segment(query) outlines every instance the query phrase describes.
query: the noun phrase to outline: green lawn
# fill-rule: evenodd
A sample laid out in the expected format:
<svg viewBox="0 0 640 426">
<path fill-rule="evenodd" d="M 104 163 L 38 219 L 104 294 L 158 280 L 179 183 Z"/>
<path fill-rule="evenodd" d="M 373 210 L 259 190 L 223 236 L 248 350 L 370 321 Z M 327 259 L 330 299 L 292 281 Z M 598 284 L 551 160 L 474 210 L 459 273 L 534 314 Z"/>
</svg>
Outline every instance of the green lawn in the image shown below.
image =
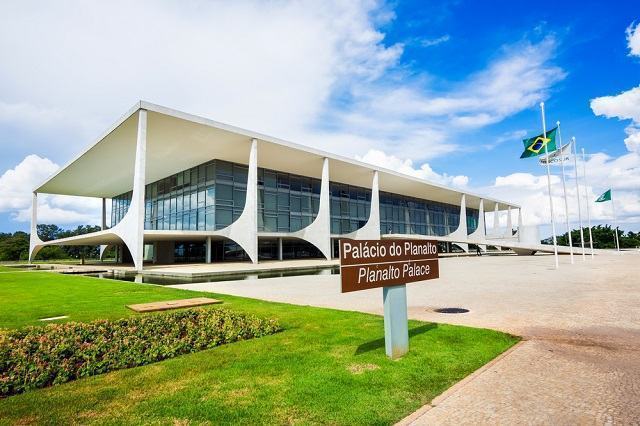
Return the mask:
<svg viewBox="0 0 640 426">
<path fill-rule="evenodd" d="M 0 264 L 0 272 L 11 272 L 26 271 L 31 270 L 28 268 L 22 268 L 12 267 L 5 265 Z"/>
<path fill-rule="evenodd" d="M 373 315 L 267 302 L 215 294 L 227 308 L 278 319 L 285 330 L 275 335 L 231 344 L 146 366 L 101 375 L 0 400 L 0 423 L 151 423 L 170 424 L 183 421 L 244 424 L 271 423 L 390 424 L 404 417 L 514 344 L 518 339 L 496 331 L 410 321 L 411 352 L 400 360 L 391 362 L 384 354 L 383 319 Z M 69 315 L 72 320 L 85 321 L 97 318 L 115 318 L 133 314 L 123 304 L 199 296 L 204 294 L 166 288 L 76 276 L 64 276 L 43 272 L 0 274 L 0 327 L 17 327 L 40 323 L 37 319 L 46 316 Z"/>
</svg>

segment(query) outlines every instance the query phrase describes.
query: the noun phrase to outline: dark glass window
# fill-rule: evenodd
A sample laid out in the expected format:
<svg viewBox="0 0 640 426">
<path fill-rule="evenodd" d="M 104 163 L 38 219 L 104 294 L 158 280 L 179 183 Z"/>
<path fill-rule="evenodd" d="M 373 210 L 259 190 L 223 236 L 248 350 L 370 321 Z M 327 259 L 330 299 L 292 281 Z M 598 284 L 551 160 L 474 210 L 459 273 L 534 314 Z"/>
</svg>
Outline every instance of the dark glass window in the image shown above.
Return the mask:
<svg viewBox="0 0 640 426">
<path fill-rule="evenodd" d="M 240 216 L 246 202 L 247 166 L 218 160 L 214 160 L 146 185 L 144 229 L 174 230 L 203 230 L 220 229 L 229 225 Z M 259 231 L 272 232 L 290 232 L 302 229 L 312 223 L 319 210 L 321 183 L 319 179 L 259 168 L 258 176 Z M 402 233 L 432 235 L 446 235 L 456 230 L 460 220 L 460 210 L 458 206 L 380 192 L 380 224 L 382 233 Z M 371 194 L 369 189 L 330 181 L 329 189 L 330 200 L 331 234 L 345 234 L 354 231 L 365 225 L 369 218 Z M 111 226 L 115 226 L 125 215 L 131 203 L 132 191 L 112 198 Z M 479 222 L 478 210 L 467 208 L 467 226 L 469 234 L 476 230 Z"/>
<path fill-rule="evenodd" d="M 370 205 L 370 190 L 366 188 L 332 182 L 330 184 L 330 194 L 331 200 L 330 204 L 331 226 L 331 234 L 344 234 L 355 231 L 366 224 L 369 215 Z M 314 211 L 318 208 L 313 204 Z"/>
<path fill-rule="evenodd" d="M 258 230 L 266 232 L 292 232 L 301 229 L 310 224 L 317 214 L 319 203 L 320 183 L 318 179 L 259 168 L 258 176 L 263 178 L 258 180 L 259 217 Z M 317 180 L 318 191 L 314 191 L 314 184 Z"/>
<path fill-rule="evenodd" d="M 214 160 L 148 184 L 145 189 L 145 229 L 172 230 L 203 230 L 219 229 L 229 224 L 240 215 L 245 203 L 248 166 Z M 129 192 L 112 198 L 111 226 L 117 224 L 122 218 L 130 205 L 132 192 Z M 223 206 L 228 206 L 216 225 L 216 200 Z M 221 180 L 216 191 L 216 175 Z"/>
<path fill-rule="evenodd" d="M 444 236 L 456 230 L 460 219 L 459 212 L 461 207 L 453 205 L 381 192 L 380 197 L 381 221 L 381 232 L 386 233 L 400 233 Z"/>
</svg>

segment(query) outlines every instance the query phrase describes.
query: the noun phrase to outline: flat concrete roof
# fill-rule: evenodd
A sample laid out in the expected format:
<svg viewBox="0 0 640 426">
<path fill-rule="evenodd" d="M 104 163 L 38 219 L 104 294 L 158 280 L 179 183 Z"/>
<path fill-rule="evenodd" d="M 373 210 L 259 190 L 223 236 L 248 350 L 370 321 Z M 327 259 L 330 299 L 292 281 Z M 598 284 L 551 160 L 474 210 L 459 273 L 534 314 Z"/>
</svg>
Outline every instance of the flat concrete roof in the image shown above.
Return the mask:
<svg viewBox="0 0 640 426">
<path fill-rule="evenodd" d="M 478 209 L 480 198 L 485 199 L 485 211 L 494 210 L 496 203 L 501 211 L 509 207 L 519 208 L 516 204 L 449 187 L 313 148 L 221 123 L 201 117 L 143 101 L 139 101 L 95 142 L 36 188 L 34 192 L 104 198 L 111 198 L 132 189 L 137 134 L 138 110 L 148 110 L 147 140 L 146 183 L 152 182 L 213 159 L 219 159 L 247 165 L 252 138 L 258 140 L 258 166 L 265 168 L 307 176 L 320 178 L 324 158 L 330 158 L 330 180 L 370 188 L 374 169 L 379 172 L 379 186 L 382 191 L 452 204 L 459 204 L 461 195 L 467 193 L 466 206 Z"/>
</svg>

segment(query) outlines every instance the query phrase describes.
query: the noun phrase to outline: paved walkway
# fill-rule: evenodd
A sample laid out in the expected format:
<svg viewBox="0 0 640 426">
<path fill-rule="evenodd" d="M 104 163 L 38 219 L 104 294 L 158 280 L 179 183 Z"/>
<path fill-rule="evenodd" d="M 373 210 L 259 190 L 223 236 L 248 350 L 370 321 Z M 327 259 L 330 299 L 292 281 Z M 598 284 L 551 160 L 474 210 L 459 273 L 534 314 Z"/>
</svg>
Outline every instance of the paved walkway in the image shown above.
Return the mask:
<svg viewBox="0 0 640 426">
<path fill-rule="evenodd" d="M 261 261 L 255 265 L 250 262 L 216 262 L 208 264 L 204 263 L 188 264 L 152 265 L 145 265 L 144 273 L 148 275 L 156 274 L 161 275 L 186 276 L 203 276 L 215 274 L 250 273 L 296 269 L 311 269 L 328 268 L 339 265 L 339 260 L 311 259 L 295 259 L 297 260 L 269 261 Z"/>
<path fill-rule="evenodd" d="M 578 256 L 575 265 L 569 265 L 569 256 L 561 256 L 561 270 L 554 271 L 552 256 L 514 257 L 452 258 L 440 260 L 442 279 L 408 285 L 409 314 L 412 318 L 497 329 L 522 336 L 526 339 L 509 353 L 435 399 L 432 405 L 424 407 L 406 421 L 411 424 L 476 423 L 552 423 L 556 424 L 607 423 L 637 424 L 640 420 L 640 252 L 621 255 L 602 255 L 583 263 Z M 195 289 L 300 304 L 382 313 L 382 289 L 340 294 L 339 276 L 313 276 L 181 285 L 176 287 Z M 439 314 L 432 311 L 438 307 L 463 307 L 471 310 L 466 314 Z"/>
</svg>

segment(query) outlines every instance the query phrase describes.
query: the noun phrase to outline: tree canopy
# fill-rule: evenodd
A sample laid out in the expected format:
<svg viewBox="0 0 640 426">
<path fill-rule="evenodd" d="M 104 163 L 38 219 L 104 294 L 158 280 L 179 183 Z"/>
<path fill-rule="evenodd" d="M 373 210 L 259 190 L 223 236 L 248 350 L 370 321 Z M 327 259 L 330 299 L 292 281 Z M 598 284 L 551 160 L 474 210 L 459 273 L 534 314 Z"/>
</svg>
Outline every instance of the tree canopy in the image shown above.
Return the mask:
<svg viewBox="0 0 640 426">
<path fill-rule="evenodd" d="M 18 231 L 12 234 L 10 233 L 0 233 L 0 261 L 9 261 L 24 260 L 28 258 L 30 234 L 22 231 Z M 97 258 L 99 254 L 99 246 L 50 246 L 42 249 L 38 254 L 38 258 L 43 259 L 91 258 Z M 74 229 L 66 230 L 52 224 L 40 224 L 37 227 L 39 237 L 44 241 L 63 238 L 95 232 L 100 230 L 100 226 L 84 225 L 80 225 Z"/>
<path fill-rule="evenodd" d="M 593 247 L 597 249 L 609 249 L 616 248 L 614 228 L 609 225 L 598 225 L 591 228 L 593 239 Z M 618 233 L 620 248 L 633 248 L 640 247 L 640 232 L 636 232 L 619 230 Z M 574 246 L 580 246 L 580 231 L 577 229 L 571 231 L 571 237 Z M 557 236 L 557 241 L 558 245 L 569 246 L 568 233 Z M 589 229 L 585 227 L 584 232 L 585 246 L 589 247 Z M 542 240 L 542 244 L 552 244 L 552 237 Z"/>
</svg>

